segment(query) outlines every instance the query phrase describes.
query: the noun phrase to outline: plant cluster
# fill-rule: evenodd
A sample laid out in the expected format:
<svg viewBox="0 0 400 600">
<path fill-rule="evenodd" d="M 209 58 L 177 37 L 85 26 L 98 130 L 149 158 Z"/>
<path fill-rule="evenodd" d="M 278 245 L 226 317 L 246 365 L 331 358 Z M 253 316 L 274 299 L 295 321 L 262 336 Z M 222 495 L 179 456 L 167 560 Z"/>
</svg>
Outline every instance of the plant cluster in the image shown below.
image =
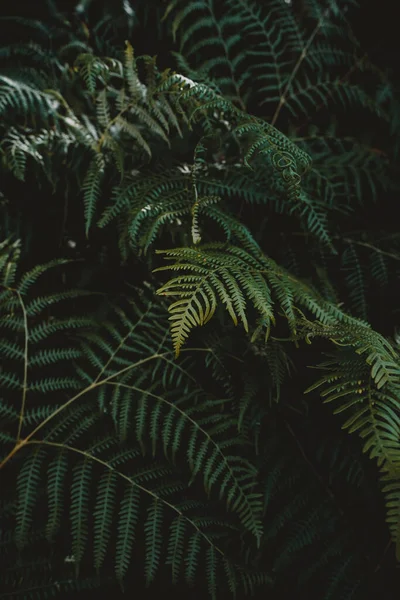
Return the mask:
<svg viewBox="0 0 400 600">
<path fill-rule="evenodd" d="M 394 329 L 398 297 L 400 235 L 378 222 L 373 232 L 364 225 L 380 204 L 388 207 L 398 185 L 395 163 L 399 139 L 395 109 L 399 103 L 389 75 L 369 62 L 350 27 L 354 1 L 214 0 L 169 0 L 165 2 L 115 2 L 82 0 L 76 5 L 48 0 L 45 7 L 2 18 L 5 35 L 0 51 L 1 172 L 0 238 L 0 440 L 3 597 L 44 598 L 99 588 L 145 591 L 150 584 L 176 584 L 176 596 L 194 586 L 200 598 L 255 595 L 286 599 L 300 593 L 311 599 L 338 600 L 375 597 L 385 581 L 396 582 L 396 557 L 400 558 L 400 352 Z M 155 31 L 164 56 L 151 56 L 145 29 Z"/>
</svg>

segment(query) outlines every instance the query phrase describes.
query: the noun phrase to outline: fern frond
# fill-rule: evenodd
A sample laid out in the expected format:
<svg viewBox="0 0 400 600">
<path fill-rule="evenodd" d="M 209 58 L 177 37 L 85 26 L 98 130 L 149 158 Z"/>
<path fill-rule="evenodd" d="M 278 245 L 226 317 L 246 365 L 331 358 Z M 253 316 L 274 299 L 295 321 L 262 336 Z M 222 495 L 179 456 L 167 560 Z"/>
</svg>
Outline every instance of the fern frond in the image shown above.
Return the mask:
<svg viewBox="0 0 400 600">
<path fill-rule="evenodd" d="M 131 45 L 127 40 L 124 55 L 125 61 L 124 65 L 125 75 L 128 85 L 130 95 L 134 100 L 142 97 L 143 91 L 142 86 L 138 77 L 136 65 L 134 57 L 134 53 Z"/>
<path fill-rule="evenodd" d="M 271 291 L 273 291 L 289 323 L 292 332 L 296 334 L 297 317 L 295 311 L 297 305 L 307 309 L 319 320 L 327 324 L 346 322 L 350 324 L 354 321 L 333 304 L 329 304 L 310 287 L 296 279 L 276 265 L 274 261 L 258 252 L 251 254 L 234 246 L 215 243 L 191 248 L 180 248 L 172 250 L 158 251 L 168 259 L 177 261 L 173 266 L 157 267 L 156 272 L 167 270 L 184 272 L 163 285 L 157 293 L 161 295 L 174 296 L 179 298 L 169 306 L 172 338 L 177 356 L 192 327 L 204 325 L 211 319 L 217 309 L 217 298 L 225 306 L 235 325 L 240 321 L 247 332 L 249 328 L 246 312 L 247 302 L 251 303 L 259 313 L 267 330 L 275 321 Z"/>
<path fill-rule="evenodd" d="M 122 583 L 130 563 L 133 544 L 135 540 L 135 533 L 139 512 L 139 492 L 137 487 L 131 486 L 126 486 L 125 495 L 121 503 L 116 556 L 116 575 L 119 582 Z"/>
<path fill-rule="evenodd" d="M 72 548 L 76 566 L 76 572 L 79 573 L 79 566 L 82 561 L 88 535 L 88 529 L 89 491 L 92 467 L 92 462 L 85 458 L 76 465 L 73 470 L 73 478 L 71 488 L 71 520 Z"/>
<path fill-rule="evenodd" d="M 33 510 L 36 500 L 41 479 L 41 469 L 45 454 L 42 448 L 38 447 L 25 462 L 19 473 L 17 485 L 18 495 L 18 505 L 16 517 L 17 526 L 16 524 L 15 537 L 17 545 L 21 550 L 26 545 L 26 541 L 32 525 L 33 517 Z"/>
<path fill-rule="evenodd" d="M 107 82 L 110 69 L 105 62 L 98 57 L 88 53 L 84 53 L 79 55 L 75 61 L 75 67 L 82 77 L 88 90 L 91 94 L 95 94 L 97 85 L 100 80 L 103 84 Z"/>
<path fill-rule="evenodd" d="M 53 536 L 58 532 L 60 525 L 65 504 L 64 495 L 65 497 L 65 479 L 68 467 L 68 460 L 65 452 L 60 452 L 51 462 L 48 468 L 48 520 L 46 530 L 46 536 L 49 541 L 52 540 Z"/>
<path fill-rule="evenodd" d="M 54 116 L 53 100 L 50 94 L 47 94 L 34 87 L 14 79 L 2 75 L 0 78 L 0 114 L 7 116 L 8 111 L 17 111 L 17 113 L 25 116 L 36 115 L 45 123 L 49 123 L 49 118 Z"/>
<path fill-rule="evenodd" d="M 1 283 L 4 287 L 8 287 L 14 283 L 18 265 L 18 261 L 21 253 L 21 241 L 19 240 L 12 241 L 11 239 L 5 239 L 0 242 L 0 269 Z"/>
<path fill-rule="evenodd" d="M 211 244 L 197 249 L 186 248 L 161 252 L 170 259 L 178 258 L 179 262 L 171 267 L 159 267 L 156 271 L 171 270 L 187 271 L 189 274 L 181 275 L 171 280 L 158 290 L 157 294 L 177 296 L 179 299 L 170 306 L 171 332 L 176 354 L 178 354 L 192 327 L 206 324 L 214 315 L 217 305 L 217 294 L 236 325 L 240 319 L 248 331 L 245 298 L 244 293 L 252 301 L 268 323 L 273 319 L 269 288 L 265 281 L 257 272 L 258 262 L 251 255 L 232 247 L 226 248 L 219 244 Z M 239 286 L 239 281 L 244 287 L 243 293 Z M 235 260 L 230 259 L 229 253 Z"/>
<path fill-rule="evenodd" d="M 148 584 L 153 580 L 159 565 L 162 541 L 161 534 L 162 515 L 163 507 L 156 498 L 149 507 L 148 512 L 148 516 L 144 527 L 146 538 L 147 553 L 146 558 L 146 580 Z"/>
<path fill-rule="evenodd" d="M 111 534 L 111 527 L 113 519 L 113 507 L 115 503 L 116 481 L 116 475 L 111 471 L 104 474 L 100 480 L 98 486 L 97 504 L 94 513 L 94 565 L 98 573 L 105 557 Z"/>
<path fill-rule="evenodd" d="M 102 154 L 96 154 L 93 158 L 90 164 L 82 187 L 84 196 L 84 202 L 85 230 L 87 236 L 96 210 L 96 206 L 100 195 L 102 179 L 104 175 L 104 160 Z"/>
</svg>

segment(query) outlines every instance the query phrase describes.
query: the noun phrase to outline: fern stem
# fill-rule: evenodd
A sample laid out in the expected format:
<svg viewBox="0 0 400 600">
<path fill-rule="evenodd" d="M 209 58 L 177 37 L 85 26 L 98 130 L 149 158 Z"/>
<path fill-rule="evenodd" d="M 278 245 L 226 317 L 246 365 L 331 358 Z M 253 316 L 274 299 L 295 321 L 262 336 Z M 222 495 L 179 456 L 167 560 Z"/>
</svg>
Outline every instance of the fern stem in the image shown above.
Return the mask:
<svg viewBox="0 0 400 600">
<path fill-rule="evenodd" d="M 350 244 L 355 244 L 361 246 L 366 247 L 380 254 L 396 260 L 400 260 L 400 255 L 395 254 L 382 250 L 379 248 L 373 245 L 366 242 L 359 241 L 348 238 L 340 238 L 340 236 L 334 236 L 341 239 L 347 243 Z"/>
<path fill-rule="evenodd" d="M 300 68 L 302 63 L 306 57 L 309 50 L 315 38 L 322 26 L 324 22 L 325 18 L 329 13 L 329 8 L 327 8 L 322 15 L 308 40 L 300 55 L 290 76 L 286 86 L 283 93 L 280 98 L 279 102 L 271 122 L 271 125 L 274 126 L 280 114 L 282 108 L 285 103 L 291 86 Z"/>
</svg>

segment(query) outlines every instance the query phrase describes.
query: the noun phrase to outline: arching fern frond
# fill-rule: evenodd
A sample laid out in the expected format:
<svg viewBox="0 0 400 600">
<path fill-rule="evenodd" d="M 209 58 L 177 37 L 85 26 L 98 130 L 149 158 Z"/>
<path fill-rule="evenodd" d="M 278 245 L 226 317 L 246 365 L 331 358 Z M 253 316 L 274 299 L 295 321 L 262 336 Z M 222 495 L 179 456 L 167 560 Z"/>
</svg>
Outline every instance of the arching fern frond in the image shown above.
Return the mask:
<svg viewBox="0 0 400 600">
<path fill-rule="evenodd" d="M 156 272 L 168 270 L 182 272 L 159 288 L 158 294 L 178 298 L 169 306 L 172 338 L 177 356 L 193 327 L 204 325 L 213 317 L 217 308 L 218 300 L 224 305 L 236 326 L 240 320 L 246 331 L 250 330 L 246 312 L 248 303 L 252 304 L 260 315 L 262 322 L 268 333 L 271 326 L 275 321 L 273 306 L 275 299 L 283 312 L 293 333 L 296 334 L 297 321 L 296 308 L 306 309 L 318 319 L 327 324 L 346 322 L 350 324 L 354 321 L 337 307 L 324 299 L 315 290 L 291 275 L 254 247 L 251 253 L 237 247 L 226 244 L 212 243 L 192 248 L 180 248 L 158 252 L 168 259 L 177 261 L 171 266 L 157 267 Z"/>
<path fill-rule="evenodd" d="M 4 117 L 8 111 L 15 111 L 19 114 L 28 117 L 34 115 L 38 115 L 43 122 L 48 122 L 49 116 L 53 116 L 54 110 L 51 96 L 34 87 L 17 80 L 1 75 L 0 78 L 0 113 Z"/>
<path fill-rule="evenodd" d="M 234 323 L 241 321 L 245 329 L 249 328 L 246 312 L 246 299 L 250 299 L 260 312 L 268 328 L 274 319 L 272 311 L 271 296 L 268 285 L 259 271 L 259 262 L 249 254 L 236 248 L 219 244 L 209 244 L 201 247 L 162 251 L 167 258 L 178 260 L 177 265 L 156 268 L 156 271 L 177 270 L 185 273 L 170 280 L 158 290 L 157 294 L 179 298 L 170 305 L 171 334 L 177 356 L 192 327 L 206 324 L 213 316 L 217 307 L 217 298 L 224 304 Z"/>
<path fill-rule="evenodd" d="M 399 553 L 398 520 L 393 514 L 392 493 L 398 488 L 399 470 L 399 449 L 397 441 L 399 437 L 399 425 L 397 392 L 400 379 L 400 357 L 392 345 L 381 336 L 361 324 L 343 328 L 308 324 L 305 329 L 324 337 L 328 337 L 341 348 L 327 361 L 318 367 L 327 373 L 307 390 L 321 389 L 321 395 L 325 402 L 336 402 L 340 405 L 333 412 L 337 414 L 347 412 L 348 417 L 342 426 L 351 433 L 357 432 L 364 441 L 363 451 L 376 460 L 385 481 L 390 480 L 390 484 L 383 489 L 388 492 L 387 501 L 388 518 L 394 542 Z"/>
</svg>

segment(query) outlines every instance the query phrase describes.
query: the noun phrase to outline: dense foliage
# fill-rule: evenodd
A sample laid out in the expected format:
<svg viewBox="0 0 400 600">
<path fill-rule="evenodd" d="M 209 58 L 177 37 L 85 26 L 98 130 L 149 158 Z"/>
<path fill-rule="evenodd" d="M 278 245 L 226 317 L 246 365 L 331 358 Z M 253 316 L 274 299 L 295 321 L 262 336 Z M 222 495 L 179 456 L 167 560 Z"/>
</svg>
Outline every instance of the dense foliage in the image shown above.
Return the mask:
<svg viewBox="0 0 400 600">
<path fill-rule="evenodd" d="M 0 56 L 1 168 L 0 245 L 1 431 L 2 597 L 39 598 L 85 593 L 101 586 L 113 593 L 152 594 L 162 586 L 178 597 L 257 597 L 349 600 L 396 592 L 400 551 L 400 353 L 395 331 L 399 284 L 400 233 L 381 216 L 392 209 L 398 188 L 399 102 L 389 71 L 372 65 L 351 28 L 354 1 L 188 0 L 65 3 L 47 0 L 4 17 Z M 148 31 L 157 36 L 152 48 Z"/>
</svg>

